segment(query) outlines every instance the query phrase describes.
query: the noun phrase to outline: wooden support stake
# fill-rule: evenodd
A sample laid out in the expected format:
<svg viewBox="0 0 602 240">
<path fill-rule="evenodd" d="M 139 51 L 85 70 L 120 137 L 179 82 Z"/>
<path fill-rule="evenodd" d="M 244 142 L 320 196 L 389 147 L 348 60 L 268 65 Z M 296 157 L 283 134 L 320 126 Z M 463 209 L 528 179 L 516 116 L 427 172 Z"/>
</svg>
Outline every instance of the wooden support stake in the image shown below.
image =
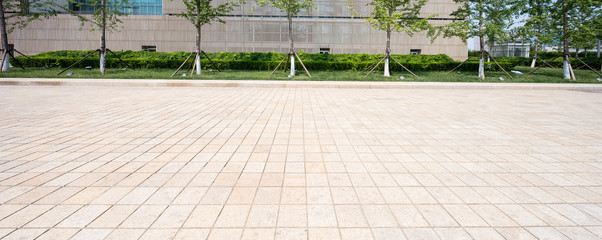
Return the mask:
<svg viewBox="0 0 602 240">
<path fill-rule="evenodd" d="M 490 55 L 487 51 L 485 51 L 487 54 L 494 62 L 504 73 L 512 79 L 514 79 L 500 64 L 496 61 L 494 57 Z"/>
<path fill-rule="evenodd" d="M 205 56 L 212 64 L 220 73 L 221 71 L 211 59 L 203 50 L 201 50 L 201 54 L 202 52 Z"/>
<path fill-rule="evenodd" d="M 368 76 L 379 66 L 379 65 L 384 59 L 388 57 L 388 55 L 386 55 L 382 57 L 378 63 L 374 65 L 374 67 L 368 72 L 369 73 L 365 75 Z"/>
<path fill-rule="evenodd" d="M 598 76 L 602 77 L 602 74 L 598 72 L 586 63 L 581 60 L 580 58 L 576 57 L 576 59 L 586 66 L 591 70 L 597 74 Z"/>
<path fill-rule="evenodd" d="M 540 69 L 541 67 L 542 69 L 542 66 L 538 66 L 540 67 L 537 67 L 531 71 L 524 75 L 525 76 L 526 76 Z M 561 56 L 557 57 L 551 60 L 548 60 L 548 62 L 553 61 L 560 57 Z"/>
<path fill-rule="evenodd" d="M 18 65 L 23 69 L 25 69 L 24 67 L 17 58 L 15 58 L 13 54 L 9 51 L 8 52 L 9 54 L 12 58 L 17 64 Z"/>
<path fill-rule="evenodd" d="M 403 68 L 415 77 L 419 79 L 420 78 L 411 71 L 403 65 L 393 58 L 391 56 L 390 59 L 392 59 Z"/>
<path fill-rule="evenodd" d="M 100 49 L 97 49 L 95 50 L 89 54 L 79 60 L 68 67 L 57 74 L 58 75 L 59 75 L 76 65 L 85 59 L 97 52 L 100 52 Z"/>
<path fill-rule="evenodd" d="M 310 78 L 311 76 L 311 75 L 307 69 L 304 65 L 302 61 L 299 56 L 298 56 L 296 52 L 293 52 L 294 54 L 297 58 L 308 75 Z"/>
<path fill-rule="evenodd" d="M 182 67 L 187 63 L 190 58 L 194 53 L 190 53 L 188 57 L 186 59 L 179 67 L 170 77 L 170 78 L 172 77 L 179 72 Z"/>
<path fill-rule="evenodd" d="M 275 69 L 270 73 L 270 78 L 274 73 L 275 72 L 279 69 L 279 68 L 286 58 L 290 57 L 290 52 L 286 57 L 282 59 Z"/>
<path fill-rule="evenodd" d="M 125 62 L 116 54 L 111 50 L 109 49 L 106 50 L 108 51 L 120 60 L 119 61 L 118 63 L 122 63 L 122 62 L 126 64 L 126 66 L 130 67 L 133 71 L 134 70 L 136 69 L 130 65 L 126 62 Z"/>
<path fill-rule="evenodd" d="M 14 51 L 27 58 L 35 62 L 41 67 L 48 69 L 49 69 L 48 67 L 44 65 L 40 62 L 34 59 L 33 59 L 26 55 L 15 49 L 13 49 Z"/>
<path fill-rule="evenodd" d="M 454 68 L 445 74 L 448 74 L 452 72 L 457 69 L 465 63 L 471 59 L 475 57 L 470 57 L 464 61 Z"/>
</svg>

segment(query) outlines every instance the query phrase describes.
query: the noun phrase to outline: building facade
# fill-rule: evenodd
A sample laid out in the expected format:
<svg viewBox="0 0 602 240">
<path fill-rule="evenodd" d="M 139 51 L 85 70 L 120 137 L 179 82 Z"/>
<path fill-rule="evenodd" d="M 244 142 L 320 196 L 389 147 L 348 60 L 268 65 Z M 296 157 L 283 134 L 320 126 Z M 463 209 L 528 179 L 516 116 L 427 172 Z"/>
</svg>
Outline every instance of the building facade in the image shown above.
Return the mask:
<svg viewBox="0 0 602 240">
<path fill-rule="evenodd" d="M 335 54 L 342 53 L 361 53 L 376 54 L 385 52 L 386 36 L 385 31 L 375 30 L 362 18 L 353 18 L 344 0 L 314 0 L 317 7 L 309 12 L 303 12 L 293 20 L 293 37 L 296 50 L 311 53 L 327 52 Z M 196 37 L 193 25 L 185 19 L 175 15 L 185 11 L 185 5 L 179 0 L 134 0 L 134 8 L 127 11 L 132 15 L 122 17 L 121 29 L 107 34 L 107 47 L 112 50 L 153 50 L 165 52 L 182 51 L 193 51 Z M 268 7 L 253 7 L 253 2 L 249 1 L 223 18 L 227 23 L 223 24 L 216 22 L 202 28 L 202 49 L 209 52 L 288 52 L 288 25 L 285 14 L 276 9 Z M 18 30 L 9 35 L 9 40 L 21 51 L 28 54 L 57 50 L 90 50 L 100 48 L 100 32 L 90 32 L 87 27 L 82 28 L 77 18 L 67 14 L 60 14 L 47 20 L 33 22 L 27 28 Z M 455 59 L 462 60 L 467 58 L 467 44 L 458 38 L 438 38 L 431 44 L 425 33 L 416 33 L 412 38 L 403 33 L 394 33 L 392 37 L 391 48 L 393 54 L 446 54 Z M 451 0 L 430 0 L 423 8 L 422 14 L 426 16 L 438 14 L 431 24 L 445 24 L 450 22 L 450 13 L 459 7 Z M 367 16 L 370 9 L 365 5 L 370 0 L 353 0 L 360 15 Z M 85 13 L 94 9 L 74 9 Z"/>
</svg>

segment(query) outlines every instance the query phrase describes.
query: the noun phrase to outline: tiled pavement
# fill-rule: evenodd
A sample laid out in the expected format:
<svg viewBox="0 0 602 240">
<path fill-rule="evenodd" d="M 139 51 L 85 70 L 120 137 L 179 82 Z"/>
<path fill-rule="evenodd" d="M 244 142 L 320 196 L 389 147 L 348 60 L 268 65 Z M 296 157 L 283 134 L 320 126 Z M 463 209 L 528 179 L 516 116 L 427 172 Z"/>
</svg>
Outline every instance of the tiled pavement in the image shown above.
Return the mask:
<svg viewBox="0 0 602 240">
<path fill-rule="evenodd" d="M 598 239 L 602 238 L 602 94 L 597 91 L 535 90 L 418 89 L 231 88 L 72 87 L 1 86 L 0 94 L 0 238 L 11 239 L 316 239 Z"/>
</svg>

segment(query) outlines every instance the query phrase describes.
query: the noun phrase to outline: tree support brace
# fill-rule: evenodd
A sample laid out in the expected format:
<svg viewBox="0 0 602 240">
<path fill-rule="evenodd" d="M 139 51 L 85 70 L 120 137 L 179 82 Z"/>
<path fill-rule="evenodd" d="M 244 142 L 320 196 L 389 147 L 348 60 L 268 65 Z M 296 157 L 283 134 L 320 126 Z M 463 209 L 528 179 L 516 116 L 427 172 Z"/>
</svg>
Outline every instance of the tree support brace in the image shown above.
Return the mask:
<svg viewBox="0 0 602 240">
<path fill-rule="evenodd" d="M 540 66 L 538 67 L 537 67 L 531 71 L 524 75 L 525 76 L 526 76 L 538 70 L 544 66 Z M 544 62 L 544 63 L 549 65 L 548 61 L 549 62 L 551 62 L 559 58 L 561 56 L 557 56 L 559 57 L 554 58 Z"/>
<path fill-rule="evenodd" d="M 74 63 L 57 74 L 58 75 L 62 74 L 64 72 L 73 67 L 84 60 L 92 55 L 97 52 L 100 52 L 100 49 L 97 49 L 93 51 L 84 57 Z"/>
<path fill-rule="evenodd" d="M 514 79 L 502 66 L 498 63 L 494 57 L 490 55 L 487 51 L 485 51 L 487 54 L 494 62 L 506 75 L 512 79 Z"/>
<path fill-rule="evenodd" d="M 270 73 L 270 77 L 279 69 L 281 65 L 284 61 L 292 56 L 296 57 L 309 77 L 311 77 L 311 75 L 300 58 L 296 52 L 292 51 L 288 53 L 287 52 L 287 56 L 283 58 L 274 70 Z"/>
<path fill-rule="evenodd" d="M 373 68 L 365 75 L 368 76 L 379 66 L 382 61 L 388 58 L 388 59 L 392 59 L 394 61 L 404 69 L 410 73 L 412 75 L 417 78 L 420 78 L 411 71 L 395 59 L 390 56 L 390 54 L 387 54 L 381 58 L 376 64 L 371 65 L 369 66 Z"/>
</svg>

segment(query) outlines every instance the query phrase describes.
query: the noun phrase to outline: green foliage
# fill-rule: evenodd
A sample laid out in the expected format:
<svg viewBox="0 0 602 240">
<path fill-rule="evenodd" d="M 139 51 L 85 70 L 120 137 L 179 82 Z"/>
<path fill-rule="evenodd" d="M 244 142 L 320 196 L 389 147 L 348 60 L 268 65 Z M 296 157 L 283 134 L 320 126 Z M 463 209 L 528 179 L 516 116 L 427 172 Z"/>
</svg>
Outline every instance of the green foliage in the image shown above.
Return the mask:
<svg viewBox="0 0 602 240">
<path fill-rule="evenodd" d="M 106 0 L 106 6 L 101 5 L 103 0 L 88 0 L 84 1 L 72 0 L 66 0 L 70 4 L 82 8 L 90 8 L 95 10 L 90 14 L 86 14 L 71 10 L 68 6 L 56 5 L 57 6 L 77 17 L 80 21 L 82 30 L 88 23 L 90 26 L 89 31 L 102 30 L 103 24 L 103 11 L 105 11 L 106 18 L 104 27 L 111 32 L 117 30 L 122 22 L 118 17 L 126 15 L 127 9 L 131 9 L 132 7 L 130 0 Z"/>
<path fill-rule="evenodd" d="M 512 21 L 518 12 L 520 6 L 518 0 L 453 0 L 462 6 L 451 14 L 454 18 L 453 23 L 444 26 L 442 30 L 445 36 L 457 36 L 466 41 L 468 38 L 478 36 L 485 36 L 496 39 L 505 37 L 508 27 L 512 25 Z"/>
<path fill-rule="evenodd" d="M 287 19 L 291 20 L 291 18 L 298 15 L 300 11 L 304 10 L 308 13 L 312 8 L 314 9 L 318 7 L 310 0 L 255 0 L 256 4 L 252 6 L 253 8 L 252 12 L 257 5 L 263 7 L 267 6 L 279 9 L 283 12 L 287 14 Z"/>
<path fill-rule="evenodd" d="M 307 54 L 300 51 L 299 55 L 308 69 L 323 71 L 363 70 L 372 64 L 380 60 L 384 55 L 380 54 L 373 55 L 365 54 Z M 271 52 L 267 53 L 249 52 L 222 52 L 220 53 L 208 53 L 209 56 L 220 69 L 249 70 L 273 70 L 286 54 Z M 169 53 L 159 52 L 131 51 L 115 52 L 123 61 L 136 68 L 150 69 L 159 68 L 176 68 L 185 60 L 189 53 L 185 52 L 175 52 Z M 451 69 L 460 64 L 444 54 L 436 55 L 390 55 L 413 71 L 443 71 Z M 42 53 L 29 57 L 47 66 L 64 68 L 72 64 L 90 52 L 83 51 L 55 51 Z M 87 66 L 99 67 L 98 55 L 90 57 L 78 64 L 75 68 L 83 68 Z M 111 68 L 122 68 L 126 66 L 109 53 L 107 60 L 107 66 Z M 501 59 L 497 61 L 506 69 L 511 69 L 520 62 Z M 464 71 L 476 70 L 479 62 L 469 61 L 460 68 Z M 28 67 L 37 67 L 36 62 L 24 57 L 18 57 L 19 61 Z M 202 68 L 213 68 L 212 64 L 206 59 L 202 58 Z M 392 63 L 390 67 L 394 72 L 403 70 L 398 64 Z M 498 70 L 496 66 L 492 66 L 492 70 Z M 189 59 L 188 67 L 193 63 Z M 382 63 L 377 69 L 382 70 Z"/>
<path fill-rule="evenodd" d="M 234 7 L 239 5 L 241 3 L 238 1 L 228 1 L 225 3 L 216 6 L 212 6 L 212 0 L 181 0 L 186 6 L 186 11 L 176 15 L 184 18 L 188 20 L 196 27 L 200 27 L 213 21 L 217 21 L 221 23 L 225 23 L 225 21 L 219 17 L 221 17 L 232 11 Z"/>
<path fill-rule="evenodd" d="M 439 28 L 433 27 L 428 21 L 430 18 L 438 16 L 435 14 L 431 15 L 425 18 L 419 16 L 422 8 L 428 0 L 372 0 L 365 5 L 371 10 L 370 15 L 366 17 L 367 23 L 371 25 L 373 28 L 384 31 L 388 31 L 405 32 L 408 36 L 412 36 L 414 33 L 427 30 L 427 36 L 431 38 L 431 43 L 439 35 Z M 348 8 L 353 12 L 352 16 L 354 17 L 358 14 L 352 1 L 351 0 L 347 0 Z"/>
<path fill-rule="evenodd" d="M 26 1 L 20 0 L 1 0 L 0 5 L 1 6 L 0 11 L 3 11 L 6 22 L 7 23 L 6 30 L 8 34 L 12 33 L 17 28 L 21 29 L 26 27 L 29 23 L 35 20 L 42 19 L 46 19 L 57 14 L 53 1 L 39 0 L 30 0 Z"/>
</svg>

